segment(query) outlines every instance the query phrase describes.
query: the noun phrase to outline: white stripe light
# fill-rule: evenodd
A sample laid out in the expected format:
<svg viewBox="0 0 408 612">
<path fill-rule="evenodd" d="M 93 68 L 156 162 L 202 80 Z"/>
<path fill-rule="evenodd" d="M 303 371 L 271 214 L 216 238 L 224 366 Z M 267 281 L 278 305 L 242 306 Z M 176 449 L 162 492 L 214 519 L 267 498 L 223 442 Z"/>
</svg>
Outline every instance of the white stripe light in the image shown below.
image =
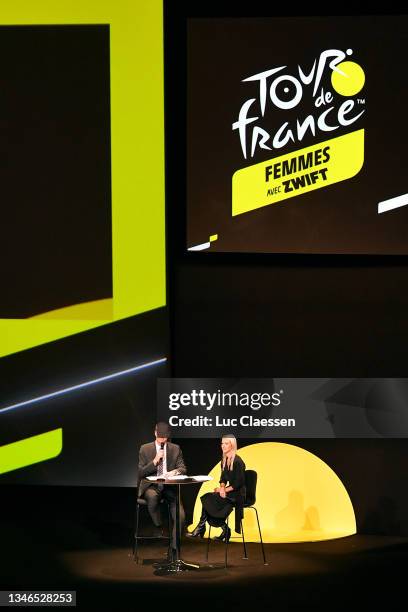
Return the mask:
<svg viewBox="0 0 408 612">
<path fill-rule="evenodd" d="M 187 249 L 189 251 L 198 251 L 205 250 L 209 248 L 210 248 L 211 242 L 207 242 L 197 245 L 196 245 Z"/>
<path fill-rule="evenodd" d="M 388 211 L 408 205 L 408 193 L 403 195 L 399 196 L 383 201 L 378 204 L 378 215 Z"/>
<path fill-rule="evenodd" d="M 5 412 L 55 397 L 80 389 L 116 378 L 121 376 L 140 371 L 147 368 L 165 363 L 168 359 L 164 357 L 159 359 L 132 367 L 122 371 L 116 372 L 91 380 L 46 394 L 4 407 L 5 408 L 0 408 L 0 415 Z"/>
</svg>

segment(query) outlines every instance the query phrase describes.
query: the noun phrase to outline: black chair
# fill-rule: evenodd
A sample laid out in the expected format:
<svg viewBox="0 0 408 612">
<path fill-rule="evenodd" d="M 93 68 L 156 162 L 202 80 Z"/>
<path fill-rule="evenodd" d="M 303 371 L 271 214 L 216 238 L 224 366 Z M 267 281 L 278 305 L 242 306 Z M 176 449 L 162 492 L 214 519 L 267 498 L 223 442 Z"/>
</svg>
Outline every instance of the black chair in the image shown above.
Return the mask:
<svg viewBox="0 0 408 612">
<path fill-rule="evenodd" d="M 144 507 L 147 511 L 147 502 L 144 498 L 138 497 L 136 507 L 135 526 L 133 548 L 133 558 L 136 563 L 140 562 L 139 561 L 138 552 L 138 540 L 144 539 L 147 540 L 167 540 L 168 546 L 168 553 L 171 549 L 172 534 L 171 531 L 171 520 L 170 507 L 168 503 L 165 499 L 161 499 L 160 503 L 167 505 L 168 529 L 168 536 L 151 536 L 139 535 L 139 519 L 140 509 Z"/>
<path fill-rule="evenodd" d="M 245 470 L 246 497 L 243 508 L 243 512 L 245 515 L 245 509 L 251 509 L 255 511 L 256 515 L 264 565 L 269 565 L 266 561 L 264 548 L 259 520 L 258 512 L 255 506 L 256 498 L 257 472 L 253 470 Z M 243 526 L 243 520 L 240 521 L 241 530 L 241 534 L 244 550 L 244 555 L 243 559 L 248 559 Z M 211 539 L 211 524 L 209 527 L 209 533 L 207 541 L 206 556 L 206 560 L 208 561 L 209 548 Z M 227 567 L 228 553 L 228 539 L 225 540 L 225 567 Z M 227 524 L 227 534 L 229 527 L 229 515 L 226 522 Z"/>
</svg>

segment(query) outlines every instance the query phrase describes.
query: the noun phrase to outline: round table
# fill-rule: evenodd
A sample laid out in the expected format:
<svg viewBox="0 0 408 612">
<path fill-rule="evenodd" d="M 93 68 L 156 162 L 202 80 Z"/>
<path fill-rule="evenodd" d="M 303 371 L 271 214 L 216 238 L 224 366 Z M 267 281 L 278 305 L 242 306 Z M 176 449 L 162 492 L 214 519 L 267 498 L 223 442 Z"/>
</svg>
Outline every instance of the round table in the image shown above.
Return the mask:
<svg viewBox="0 0 408 612">
<path fill-rule="evenodd" d="M 180 517 L 180 485 L 202 484 L 203 480 L 196 480 L 192 477 L 182 479 L 159 479 L 149 482 L 154 484 L 174 486 L 176 487 L 176 559 L 172 561 L 161 563 L 156 566 L 155 575 L 164 575 L 177 573 L 181 572 L 198 570 L 201 565 L 194 563 L 187 563 L 181 559 L 181 540 Z"/>
</svg>

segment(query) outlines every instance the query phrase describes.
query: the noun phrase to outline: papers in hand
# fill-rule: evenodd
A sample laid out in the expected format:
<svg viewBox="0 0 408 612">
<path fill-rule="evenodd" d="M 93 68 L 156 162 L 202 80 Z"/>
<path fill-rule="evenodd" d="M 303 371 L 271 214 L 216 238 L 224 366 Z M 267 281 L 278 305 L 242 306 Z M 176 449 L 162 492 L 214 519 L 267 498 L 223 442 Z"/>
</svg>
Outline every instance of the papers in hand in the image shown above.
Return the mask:
<svg viewBox="0 0 408 612">
<path fill-rule="evenodd" d="M 149 476 L 145 478 L 150 481 L 164 480 L 162 479 L 169 480 L 177 480 L 192 479 L 198 482 L 203 482 L 212 480 L 212 477 L 205 475 L 200 475 L 192 476 L 184 475 L 168 476 L 164 474 L 160 477 L 156 476 Z"/>
<path fill-rule="evenodd" d="M 160 476 L 149 476 L 145 478 L 150 481 L 165 480 L 183 480 L 191 477 L 184 475 L 171 475 L 164 474 Z"/>
</svg>

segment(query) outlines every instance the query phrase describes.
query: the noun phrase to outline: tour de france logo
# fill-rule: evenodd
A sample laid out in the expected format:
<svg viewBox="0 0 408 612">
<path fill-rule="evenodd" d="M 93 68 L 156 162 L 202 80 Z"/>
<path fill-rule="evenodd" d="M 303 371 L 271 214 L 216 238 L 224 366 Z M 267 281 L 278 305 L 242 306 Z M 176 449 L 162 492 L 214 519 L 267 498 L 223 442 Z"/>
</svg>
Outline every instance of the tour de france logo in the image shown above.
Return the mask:
<svg viewBox="0 0 408 612">
<path fill-rule="evenodd" d="M 232 125 L 232 130 L 237 134 L 244 163 L 250 161 L 260 150 L 271 151 L 270 160 L 250 165 L 235 172 L 232 181 L 232 215 L 238 215 L 300 195 L 354 177 L 361 169 L 364 162 L 364 130 L 361 125 L 365 111 L 365 98 L 361 93 L 365 83 L 365 73 L 360 64 L 352 60 L 353 50 L 328 49 L 323 51 L 314 61 L 311 70 L 298 65 L 294 71 L 288 71 L 286 66 L 276 66 L 243 79 L 243 83 L 255 83 L 257 96 L 249 98 L 241 105 L 237 119 Z M 276 130 L 268 131 L 268 119 L 276 121 L 277 116 L 282 116 L 282 122 Z M 316 144 L 301 149 L 301 144 L 306 135 L 311 136 L 316 140 Z M 294 144 L 300 148 L 285 154 L 284 149 Z M 305 116 L 304 108 L 306 104 L 314 110 Z M 290 120 L 285 120 L 285 114 L 294 109 L 297 117 L 291 111 Z M 336 136 L 336 130 L 341 130 L 341 136 Z"/>
</svg>

